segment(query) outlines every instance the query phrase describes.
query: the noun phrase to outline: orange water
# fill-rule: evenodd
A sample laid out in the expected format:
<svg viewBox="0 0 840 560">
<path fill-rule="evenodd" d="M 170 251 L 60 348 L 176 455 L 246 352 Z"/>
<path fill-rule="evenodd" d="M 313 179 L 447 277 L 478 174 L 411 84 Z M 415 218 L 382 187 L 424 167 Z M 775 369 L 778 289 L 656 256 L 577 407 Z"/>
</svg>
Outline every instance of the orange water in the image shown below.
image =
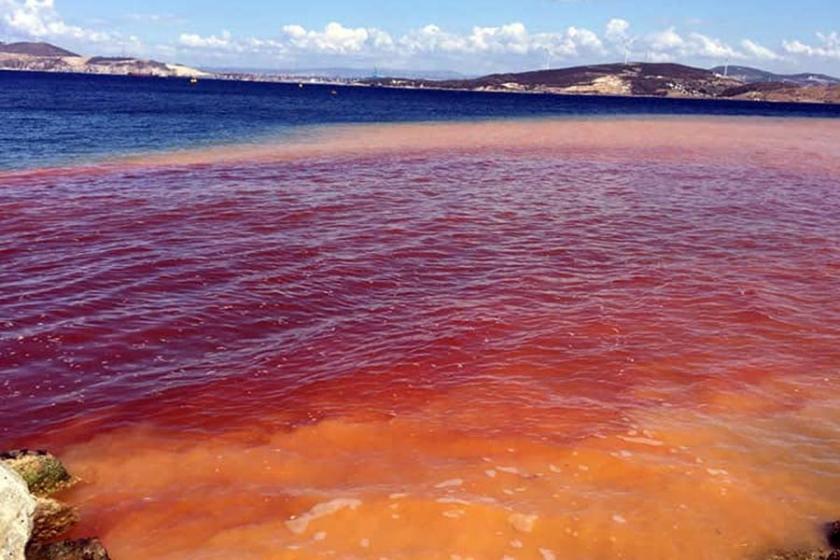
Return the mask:
<svg viewBox="0 0 840 560">
<path fill-rule="evenodd" d="M 840 516 L 840 400 L 835 391 L 840 355 L 840 198 L 840 125 L 826 120 L 654 119 L 614 121 L 557 121 L 330 128 L 300 144 L 182 153 L 91 168 L 18 173 L 0 177 L 3 200 L 2 305 L 9 310 L 0 356 L 10 397 L 0 415 L 7 445 L 47 445 L 57 450 L 84 482 L 67 495 L 84 514 L 78 534 L 99 534 L 116 559 L 294 558 L 743 559 L 777 548 L 820 545 L 820 522 Z"/>
</svg>

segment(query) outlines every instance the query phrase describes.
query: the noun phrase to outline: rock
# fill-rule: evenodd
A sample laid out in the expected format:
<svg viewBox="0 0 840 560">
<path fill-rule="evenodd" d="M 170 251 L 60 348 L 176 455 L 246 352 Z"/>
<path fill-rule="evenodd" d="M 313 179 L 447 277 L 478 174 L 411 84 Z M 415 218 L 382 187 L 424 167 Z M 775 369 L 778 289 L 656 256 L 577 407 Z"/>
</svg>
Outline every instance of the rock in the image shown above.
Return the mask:
<svg viewBox="0 0 840 560">
<path fill-rule="evenodd" d="M 761 560 L 840 560 L 840 554 L 836 558 L 823 551 L 790 551 L 786 552 L 777 552 L 761 558 Z"/>
<path fill-rule="evenodd" d="M 840 560 L 840 520 L 824 524 L 824 532 L 828 545 L 835 550 L 831 552 L 821 551 L 800 551 L 777 553 L 772 554 L 761 560 Z"/>
<path fill-rule="evenodd" d="M 77 511 L 72 507 L 59 501 L 48 498 L 37 498 L 34 516 L 34 525 L 31 537 L 31 543 L 44 543 L 55 539 L 68 532 L 79 521 Z"/>
<path fill-rule="evenodd" d="M 97 539 L 87 539 L 71 541 L 50 542 L 68 532 L 78 521 L 78 514 L 75 508 L 46 496 L 72 485 L 73 480 L 60 461 L 49 453 L 42 451 L 21 450 L 0 454 L 0 560 L 110 560 L 107 552 Z"/>
<path fill-rule="evenodd" d="M 35 508 L 35 501 L 30 494 L 24 480 L 14 471 L 0 463 L 0 560 L 24 560 L 26 544 L 30 537 L 33 526 L 33 515 Z"/>
<path fill-rule="evenodd" d="M 107 552 L 98 539 L 83 539 L 72 541 L 66 541 L 44 545 L 36 546 L 32 546 L 27 552 L 27 560 L 110 560 Z"/>
<path fill-rule="evenodd" d="M 823 560 L 823 555 L 817 553 L 801 551 L 795 551 L 791 552 L 783 552 L 773 553 L 765 557 L 761 556 L 762 560 Z"/>
<path fill-rule="evenodd" d="M 19 450 L 0 454 L 0 461 L 18 473 L 26 482 L 31 493 L 37 496 L 47 496 L 72 484 L 72 479 L 62 463 L 54 456 L 44 451 Z"/>
<path fill-rule="evenodd" d="M 840 549 L 840 520 L 826 524 L 825 529 L 826 536 L 829 546 L 834 549 Z"/>
</svg>

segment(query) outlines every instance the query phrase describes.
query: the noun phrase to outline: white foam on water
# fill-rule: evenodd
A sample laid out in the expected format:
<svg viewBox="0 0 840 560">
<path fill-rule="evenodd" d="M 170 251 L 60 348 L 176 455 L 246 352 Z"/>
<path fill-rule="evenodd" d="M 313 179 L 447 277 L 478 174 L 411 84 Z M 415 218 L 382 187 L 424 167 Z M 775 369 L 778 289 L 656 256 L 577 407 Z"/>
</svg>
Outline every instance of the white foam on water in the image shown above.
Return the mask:
<svg viewBox="0 0 840 560">
<path fill-rule="evenodd" d="M 622 440 L 629 443 L 633 443 L 650 446 L 656 447 L 660 447 L 664 445 L 664 442 L 657 440 L 649 438 L 641 437 L 637 437 L 617 436 Z"/>
<path fill-rule="evenodd" d="M 467 513 L 463 510 L 459 509 L 449 510 L 442 513 L 443 516 L 449 518 L 453 519 L 457 519 L 462 517 Z"/>
<path fill-rule="evenodd" d="M 434 487 L 440 489 L 448 488 L 459 487 L 463 485 L 463 479 L 452 479 L 439 483 Z"/>
<path fill-rule="evenodd" d="M 472 505 L 469 501 L 462 499 L 450 497 L 443 498 L 439 498 L 435 501 L 438 503 L 445 504 Z"/>
<path fill-rule="evenodd" d="M 531 533 L 538 518 L 538 515 L 530 515 L 519 513 L 514 513 L 508 517 L 508 520 L 515 530 L 525 533 Z"/>
<path fill-rule="evenodd" d="M 306 532 L 310 523 L 315 520 L 335 513 L 344 509 L 356 510 L 362 503 L 359 499 L 336 499 L 331 501 L 318 504 L 307 512 L 297 517 L 292 518 L 285 522 L 288 529 L 296 534 L 302 534 Z"/>
</svg>

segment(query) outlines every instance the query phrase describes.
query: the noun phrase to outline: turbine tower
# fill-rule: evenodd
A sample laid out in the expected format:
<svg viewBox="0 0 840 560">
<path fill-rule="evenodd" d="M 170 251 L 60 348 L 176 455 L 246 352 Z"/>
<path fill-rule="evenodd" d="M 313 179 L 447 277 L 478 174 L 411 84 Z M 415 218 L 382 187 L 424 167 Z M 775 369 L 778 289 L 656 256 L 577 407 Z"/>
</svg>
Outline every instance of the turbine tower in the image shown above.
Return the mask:
<svg viewBox="0 0 840 560">
<path fill-rule="evenodd" d="M 625 66 L 629 64 L 630 59 L 632 51 L 632 47 L 636 39 L 629 37 L 624 40 L 624 47 L 625 55 L 624 64 Z"/>
</svg>

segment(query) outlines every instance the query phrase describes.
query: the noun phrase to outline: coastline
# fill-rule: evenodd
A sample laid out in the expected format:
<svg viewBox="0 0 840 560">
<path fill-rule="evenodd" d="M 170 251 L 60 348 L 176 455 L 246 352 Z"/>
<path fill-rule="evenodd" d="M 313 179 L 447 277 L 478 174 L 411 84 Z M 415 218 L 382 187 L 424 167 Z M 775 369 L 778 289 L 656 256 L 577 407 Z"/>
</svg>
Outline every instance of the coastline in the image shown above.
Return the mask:
<svg viewBox="0 0 840 560">
<path fill-rule="evenodd" d="M 813 100 L 748 99 L 713 96 L 677 95 L 660 95 L 572 92 L 494 88 L 469 88 L 425 86 L 421 87 L 404 85 L 365 84 L 363 80 L 341 80 L 319 79 L 315 81 L 306 77 L 277 77 L 266 75 L 258 75 L 243 77 L 227 77 L 209 74 L 201 77 L 201 81 L 213 81 L 243 83 L 278 84 L 293 86 L 303 84 L 309 86 L 387 89 L 410 91 L 426 91 L 501 94 L 513 94 L 543 96 L 600 98 L 613 99 L 647 99 L 689 101 L 693 100 L 751 104 L 756 103 L 827 106 L 831 107 L 840 106 L 840 102 L 833 102 Z M 189 77 L 96 72 L 78 72 L 58 70 L 32 70 L 13 68 L 0 68 L 0 72 L 9 72 L 39 74 L 50 74 L 80 76 L 105 76 L 129 78 L 156 79 L 171 81 L 189 81 Z"/>
</svg>

